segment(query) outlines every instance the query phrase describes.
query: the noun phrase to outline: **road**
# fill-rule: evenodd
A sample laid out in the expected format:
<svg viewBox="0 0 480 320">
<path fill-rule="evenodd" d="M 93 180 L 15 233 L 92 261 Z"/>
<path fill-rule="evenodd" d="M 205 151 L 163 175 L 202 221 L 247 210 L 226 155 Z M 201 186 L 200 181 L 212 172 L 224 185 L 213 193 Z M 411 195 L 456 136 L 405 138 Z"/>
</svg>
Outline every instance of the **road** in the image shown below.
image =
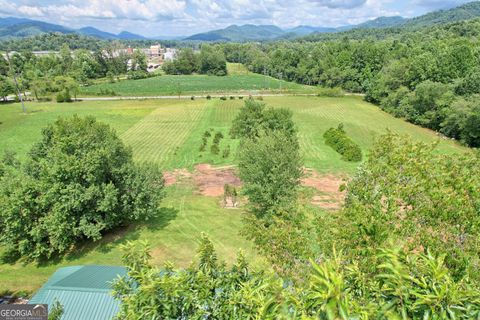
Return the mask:
<svg viewBox="0 0 480 320">
<path fill-rule="evenodd" d="M 123 96 L 101 97 L 82 97 L 73 100 L 78 101 L 102 101 L 125 100 L 136 100 L 159 99 L 191 99 L 192 96 L 196 98 L 206 98 L 208 95 L 190 95 L 188 96 L 184 95 L 180 96 L 164 95 L 161 96 Z M 211 94 L 210 97 L 215 98 L 219 98 L 223 96 L 228 98 L 231 96 L 239 97 L 238 96 L 266 97 L 285 96 L 316 96 L 316 94 L 305 94 L 283 93 L 278 93 L 256 94 L 250 94 L 248 95 L 234 94 L 227 95 L 229 94 Z M 346 93 L 345 95 L 351 96 L 352 95 L 359 96 L 363 96 L 363 94 Z"/>
</svg>

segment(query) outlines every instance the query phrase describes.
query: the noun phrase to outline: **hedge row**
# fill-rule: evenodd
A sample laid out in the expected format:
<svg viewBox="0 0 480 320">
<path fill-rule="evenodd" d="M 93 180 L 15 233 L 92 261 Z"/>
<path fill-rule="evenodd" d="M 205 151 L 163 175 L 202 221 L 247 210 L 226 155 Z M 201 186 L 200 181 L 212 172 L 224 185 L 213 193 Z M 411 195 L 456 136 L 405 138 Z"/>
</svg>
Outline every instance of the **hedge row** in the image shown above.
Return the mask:
<svg viewBox="0 0 480 320">
<path fill-rule="evenodd" d="M 327 145 L 328 145 L 342 155 L 342 159 L 346 161 L 357 162 L 362 160 L 362 152 L 360 147 L 346 135 L 346 133 L 343 128 L 343 124 L 341 124 L 336 128 L 330 128 L 324 133 L 324 137 Z"/>
</svg>

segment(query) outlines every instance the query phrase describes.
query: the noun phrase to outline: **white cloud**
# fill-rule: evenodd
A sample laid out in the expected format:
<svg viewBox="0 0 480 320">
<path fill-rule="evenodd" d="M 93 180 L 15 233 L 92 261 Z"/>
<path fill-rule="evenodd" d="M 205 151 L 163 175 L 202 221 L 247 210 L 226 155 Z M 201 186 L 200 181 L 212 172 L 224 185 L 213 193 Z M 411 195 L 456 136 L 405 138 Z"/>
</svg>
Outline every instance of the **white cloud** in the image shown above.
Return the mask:
<svg viewBox="0 0 480 320">
<path fill-rule="evenodd" d="M 7 15 L 32 17 L 49 22 L 62 24 L 74 28 L 90 25 L 112 32 L 118 32 L 125 29 L 146 35 L 166 35 L 175 34 L 188 35 L 213 29 L 222 28 L 232 24 L 273 24 L 283 27 L 293 27 L 299 25 L 306 25 L 332 27 L 359 23 L 381 16 L 390 16 L 395 15 L 412 16 L 425 12 L 425 8 L 435 9 L 445 5 L 465 3 L 469 0 L 407 0 L 403 1 L 391 0 L 62 0 L 0 0 L 0 15 Z"/>
<path fill-rule="evenodd" d="M 23 5 L 19 7 L 18 6 L 17 11 L 23 15 L 27 16 L 36 17 L 40 17 L 44 15 L 44 13 L 42 9 L 38 7 L 30 6 L 23 6 Z"/>
</svg>

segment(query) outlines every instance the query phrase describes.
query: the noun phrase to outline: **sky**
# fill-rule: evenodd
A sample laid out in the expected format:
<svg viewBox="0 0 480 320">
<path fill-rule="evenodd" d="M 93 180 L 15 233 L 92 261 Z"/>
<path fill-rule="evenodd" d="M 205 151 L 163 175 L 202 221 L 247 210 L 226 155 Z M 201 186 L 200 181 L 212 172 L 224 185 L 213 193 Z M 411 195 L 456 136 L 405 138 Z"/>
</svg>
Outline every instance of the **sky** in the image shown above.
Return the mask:
<svg viewBox="0 0 480 320">
<path fill-rule="evenodd" d="M 335 27 L 360 23 L 381 16 L 393 16 L 414 17 L 434 10 L 451 8 L 470 1 L 468 0 L 312 0 L 67 0 L 63 1 L 45 0 L 0 0 L 0 16 L 11 16 L 28 18 L 62 25 L 72 28 L 92 26 L 108 32 L 118 33 L 125 30 L 150 37 L 161 36 L 186 36 L 201 32 L 223 28 L 232 24 L 273 24 L 285 29 L 301 25 Z"/>
</svg>

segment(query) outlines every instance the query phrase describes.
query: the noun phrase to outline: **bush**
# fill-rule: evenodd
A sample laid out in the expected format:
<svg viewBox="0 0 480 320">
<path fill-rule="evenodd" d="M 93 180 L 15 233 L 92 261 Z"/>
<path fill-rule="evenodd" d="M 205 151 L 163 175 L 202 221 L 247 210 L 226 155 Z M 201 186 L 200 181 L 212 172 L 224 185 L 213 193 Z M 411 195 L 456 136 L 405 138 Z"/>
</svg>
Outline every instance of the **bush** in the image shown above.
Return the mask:
<svg viewBox="0 0 480 320">
<path fill-rule="evenodd" d="M 115 96 L 117 95 L 115 91 L 111 89 L 105 89 L 101 88 L 100 91 L 101 92 L 94 93 L 98 96 Z"/>
<path fill-rule="evenodd" d="M 339 124 L 338 128 L 330 128 L 324 133 L 324 137 L 327 145 L 331 147 L 336 151 L 342 155 L 342 159 L 346 161 L 357 162 L 362 161 L 362 152 L 360 147 L 347 136 L 343 128 L 343 124 Z"/>
<path fill-rule="evenodd" d="M 243 96 L 239 96 L 238 99 L 243 100 Z"/>
<path fill-rule="evenodd" d="M 191 100 L 195 100 L 195 96 L 191 96 Z"/>
<path fill-rule="evenodd" d="M 132 71 L 134 70 L 127 72 L 127 79 L 132 80 L 144 79 L 149 77 L 149 76 L 148 72 L 140 70 L 138 70 Z"/>
<path fill-rule="evenodd" d="M 71 96 L 67 90 L 65 90 L 58 93 L 57 92 L 56 99 L 57 103 L 70 102 L 72 102 Z"/>
<path fill-rule="evenodd" d="M 223 151 L 222 157 L 224 158 L 228 158 L 230 154 L 230 147 L 228 144 Z"/>
<path fill-rule="evenodd" d="M 216 155 L 219 154 L 220 150 L 218 144 L 214 143 L 213 145 L 212 143 L 211 149 L 211 153 Z"/>
<path fill-rule="evenodd" d="M 221 95 L 220 100 L 224 100 L 224 101 L 228 99 L 224 96 L 222 96 Z"/>
<path fill-rule="evenodd" d="M 211 95 L 207 95 L 206 98 L 207 100 L 211 100 L 212 96 L 211 98 Z"/>
<path fill-rule="evenodd" d="M 230 100 L 234 100 L 236 98 L 234 96 L 230 96 Z"/>
<path fill-rule="evenodd" d="M 97 241 L 106 232 L 134 221 L 149 219 L 157 215 L 163 188 L 163 177 L 155 166 L 138 166 L 134 164 L 131 151 L 108 125 L 99 123 L 92 117 L 83 118 L 75 116 L 70 118 L 61 118 L 43 130 L 41 141 L 35 144 L 29 153 L 28 161 L 17 169 L 8 164 L 8 169 L 0 179 L 0 242 L 6 252 L 34 260 L 48 259 L 72 250 L 76 243 L 88 240 Z"/>
<path fill-rule="evenodd" d="M 215 134 L 213 142 L 216 143 L 217 143 L 222 139 L 225 137 L 223 135 L 220 131 Z"/>
<path fill-rule="evenodd" d="M 56 101 L 57 103 L 61 103 L 65 102 L 65 100 L 63 92 L 58 92 L 60 93 L 57 93 L 56 97 Z"/>
</svg>

